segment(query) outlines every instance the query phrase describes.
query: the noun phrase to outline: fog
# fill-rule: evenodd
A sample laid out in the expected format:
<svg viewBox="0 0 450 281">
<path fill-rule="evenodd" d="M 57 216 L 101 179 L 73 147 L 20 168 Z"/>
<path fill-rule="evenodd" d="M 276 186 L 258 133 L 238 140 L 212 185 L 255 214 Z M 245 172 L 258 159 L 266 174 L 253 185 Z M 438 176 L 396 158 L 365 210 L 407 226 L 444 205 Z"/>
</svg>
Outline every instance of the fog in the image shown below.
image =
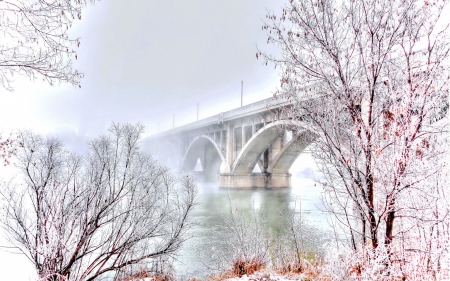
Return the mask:
<svg viewBox="0 0 450 281">
<path fill-rule="evenodd" d="M 279 79 L 277 70 L 256 59 L 257 48 L 273 54 L 279 53 L 277 46 L 266 45 L 267 35 L 261 28 L 268 10 L 280 9 L 278 1 L 260 0 L 176 1 L 136 1 L 104 0 L 86 8 L 81 21 L 77 21 L 70 31 L 71 37 L 81 37 L 81 44 L 78 50 L 78 58 L 74 63 L 75 68 L 86 75 L 79 89 L 65 84 L 51 86 L 38 79 L 31 81 L 26 77 L 14 77 L 12 93 L 0 87 L 0 132 L 4 137 L 16 129 L 29 129 L 45 136 L 54 136 L 60 138 L 70 150 L 83 153 L 87 150 L 86 141 L 106 133 L 112 122 L 142 123 L 146 128 L 145 136 L 178 126 L 197 120 L 197 102 L 200 119 L 240 106 L 241 80 L 244 85 L 244 105 L 270 97 L 277 87 Z M 0 272 L 2 280 L 33 280 L 34 273 L 31 264 L 21 255 L 9 254 L 0 250 Z M 0 172 L 3 177 L 8 171 L 2 168 Z M 1 238 L 0 245 L 5 245 L 5 241 Z"/>
<path fill-rule="evenodd" d="M 274 1 L 184 1 L 143 1 L 135 2 L 111 0 L 98 2 L 93 6 L 87 7 L 81 21 L 77 21 L 70 32 L 71 36 L 82 38 L 74 66 L 78 70 L 85 73 L 80 89 L 64 84 L 51 87 L 38 79 L 31 81 L 23 77 L 14 77 L 14 93 L 0 88 L 0 131 L 7 132 L 16 128 L 32 129 L 39 133 L 56 135 L 70 143 L 83 143 L 91 137 L 105 133 L 111 122 L 140 122 L 146 126 L 146 136 L 172 127 L 175 113 L 175 127 L 197 119 L 197 103 L 199 103 L 199 117 L 204 118 L 240 106 L 241 81 L 244 81 L 244 104 L 270 97 L 278 84 L 278 73 L 272 66 L 266 66 L 256 58 L 257 47 L 272 53 L 278 53 L 276 46 L 267 45 L 265 32 L 261 29 L 267 10 L 279 9 Z"/>
</svg>

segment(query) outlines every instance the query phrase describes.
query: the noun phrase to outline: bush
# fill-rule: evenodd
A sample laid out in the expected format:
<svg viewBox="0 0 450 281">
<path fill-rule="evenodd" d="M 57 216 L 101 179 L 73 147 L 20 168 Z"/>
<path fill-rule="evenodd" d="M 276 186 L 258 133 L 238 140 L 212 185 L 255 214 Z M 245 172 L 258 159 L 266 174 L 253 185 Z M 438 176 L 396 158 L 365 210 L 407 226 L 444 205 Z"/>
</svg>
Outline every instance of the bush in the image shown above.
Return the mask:
<svg viewBox="0 0 450 281">
<path fill-rule="evenodd" d="M 214 278 L 228 278 L 250 274 L 264 267 L 270 259 L 269 253 L 270 245 L 270 241 L 265 232 L 265 223 L 263 211 L 253 213 L 246 217 L 246 214 L 240 213 L 236 208 L 233 212 L 230 201 L 230 216 L 221 218 L 221 224 L 219 228 L 223 233 L 220 241 L 214 241 L 215 245 L 215 249 L 210 257 L 212 266 L 207 266 L 216 274 Z"/>
</svg>

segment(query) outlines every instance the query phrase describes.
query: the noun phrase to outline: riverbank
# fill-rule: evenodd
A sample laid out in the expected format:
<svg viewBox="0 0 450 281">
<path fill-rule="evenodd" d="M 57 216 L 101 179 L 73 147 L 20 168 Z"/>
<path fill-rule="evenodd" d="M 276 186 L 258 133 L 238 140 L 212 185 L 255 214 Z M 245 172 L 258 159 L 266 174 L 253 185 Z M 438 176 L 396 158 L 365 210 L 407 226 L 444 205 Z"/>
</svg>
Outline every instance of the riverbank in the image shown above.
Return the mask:
<svg viewBox="0 0 450 281">
<path fill-rule="evenodd" d="M 269 271 L 265 271 L 263 270 L 264 271 L 259 271 L 252 274 L 248 276 L 244 275 L 240 277 L 236 277 L 225 279 L 222 280 L 229 281 L 282 281 L 303 280 L 311 280 L 311 276 L 310 275 L 306 273 L 296 274 L 291 273 L 289 274 L 280 274 L 273 272 Z"/>
<path fill-rule="evenodd" d="M 202 280 L 213 281 L 289 281 L 298 280 L 296 281 L 303 280 L 313 280 L 311 274 L 305 273 L 296 274 L 294 273 L 285 274 L 281 274 L 268 270 L 261 270 L 249 275 L 245 275 L 233 277 L 226 278 L 218 276 L 215 276 L 203 279 L 191 278 L 186 280 L 191 281 L 198 281 Z M 126 280 L 129 281 L 164 281 L 164 278 L 152 277 L 147 277 L 145 278 L 141 278 Z"/>
</svg>

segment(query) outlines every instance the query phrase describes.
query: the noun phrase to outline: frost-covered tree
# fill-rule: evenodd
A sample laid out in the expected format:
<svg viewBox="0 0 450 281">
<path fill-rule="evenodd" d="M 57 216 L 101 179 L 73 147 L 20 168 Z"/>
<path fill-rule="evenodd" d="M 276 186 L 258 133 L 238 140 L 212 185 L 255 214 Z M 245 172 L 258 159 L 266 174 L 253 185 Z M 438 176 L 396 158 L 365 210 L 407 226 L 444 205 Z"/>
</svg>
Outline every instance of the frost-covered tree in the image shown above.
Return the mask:
<svg viewBox="0 0 450 281">
<path fill-rule="evenodd" d="M 1 223 L 7 238 L 14 248 L 25 255 L 35 266 L 39 277 L 43 280 L 114 280 L 120 276 L 130 276 L 138 272 L 156 268 L 154 263 L 160 263 L 176 254 L 187 237 L 186 233 L 190 225 L 190 214 L 196 199 L 196 188 L 191 177 L 184 176 L 179 179 L 174 178 L 165 167 L 160 166 L 149 156 L 139 150 L 138 141 L 143 129 L 141 125 L 112 125 L 111 136 L 101 137 L 89 143 L 89 153 L 85 158 L 66 151 L 59 140 L 53 139 L 45 139 L 30 133 L 20 133 L 20 147 L 17 153 L 17 164 L 22 176 L 19 180 L 2 187 L 1 192 L 3 203 Z"/>
<path fill-rule="evenodd" d="M 13 135 L 11 134 L 5 139 L 3 139 L 1 133 L 0 136 L 0 158 L 2 158 L 2 160 L 0 163 L 6 166 L 10 164 L 11 157 L 12 157 L 17 149 L 15 145 L 15 139 Z"/>
<path fill-rule="evenodd" d="M 390 262 L 395 262 L 400 267 L 411 263 L 407 253 L 421 253 L 417 260 L 427 272 L 439 272 L 439 260 L 448 250 L 444 244 L 449 235 L 448 179 L 446 156 L 448 140 L 445 134 L 448 130 L 449 84 L 449 54 L 448 21 L 443 14 L 448 1 L 434 0 L 396 0 L 392 1 L 376 0 L 349 1 L 313 0 L 290 0 L 284 8 L 281 15 L 269 14 L 263 27 L 268 33 L 268 42 L 280 45 L 281 57 L 258 51 L 257 56 L 281 69 L 281 86 L 275 95 L 282 99 L 290 99 L 294 105 L 284 113 L 289 117 L 300 121 L 319 136 L 311 147 L 316 160 L 325 176 L 325 198 L 329 209 L 344 228 L 354 253 L 362 252 L 369 247 L 369 256 L 383 248 Z"/>
<path fill-rule="evenodd" d="M 70 38 L 68 32 L 75 19 L 81 19 L 82 9 L 88 1 L 84 0 L 1 0 L 0 5 L 0 84 L 7 90 L 13 91 L 12 81 L 13 75 L 23 75 L 32 79 L 41 78 L 51 84 L 58 82 L 66 82 L 78 86 L 83 74 L 72 68 L 72 60 L 77 58 L 76 48 L 81 44 L 79 38 Z M 94 0 L 89 0 L 93 4 Z"/>
<path fill-rule="evenodd" d="M 74 70 L 72 66 L 73 59 L 77 59 L 77 49 L 80 45 L 80 38 L 70 38 L 68 32 L 75 20 L 81 20 L 82 10 L 88 2 L 93 4 L 96 0 L 0 0 L 0 87 L 10 91 L 14 90 L 13 81 L 15 76 L 24 76 L 33 80 L 40 78 L 52 85 L 56 82 L 68 83 L 80 87 L 80 79 L 84 76 L 78 70 Z M 5 165 L 10 163 L 9 157 L 16 150 L 14 138 L 5 136 L 0 134 L 0 157 Z"/>
</svg>

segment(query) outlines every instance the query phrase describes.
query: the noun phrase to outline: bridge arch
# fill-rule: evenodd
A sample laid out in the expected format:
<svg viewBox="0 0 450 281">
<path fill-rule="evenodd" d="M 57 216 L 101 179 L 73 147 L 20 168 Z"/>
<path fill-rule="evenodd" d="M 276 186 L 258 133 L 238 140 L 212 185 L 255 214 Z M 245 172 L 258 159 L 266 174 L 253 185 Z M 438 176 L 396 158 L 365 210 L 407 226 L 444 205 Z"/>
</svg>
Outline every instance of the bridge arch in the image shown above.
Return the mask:
<svg viewBox="0 0 450 281">
<path fill-rule="evenodd" d="M 291 141 L 287 143 L 277 155 L 269 169 L 273 173 L 288 173 L 289 169 L 297 158 L 311 142 L 303 142 L 307 139 L 312 139 L 315 137 L 307 136 L 315 133 L 307 125 L 300 121 L 284 120 L 280 120 L 271 123 L 265 126 L 252 136 L 252 138 L 247 142 L 238 155 L 232 166 L 232 173 L 239 174 L 251 174 L 262 154 L 280 135 L 280 127 L 288 127 L 303 128 L 300 133 L 295 135 Z"/>
<path fill-rule="evenodd" d="M 182 166 L 182 171 L 189 172 L 194 172 L 198 159 L 200 159 L 203 170 L 202 172 L 204 180 L 212 180 L 218 176 L 218 172 L 223 170 L 226 165 L 226 160 L 217 144 L 209 137 L 205 135 L 202 135 L 195 138 L 190 144 L 183 159 Z"/>
<path fill-rule="evenodd" d="M 308 130 L 304 129 L 296 134 L 288 143 L 286 143 L 280 151 L 272 161 L 272 164 L 269 169 L 271 173 L 279 174 L 283 174 L 288 173 L 290 168 L 298 157 L 314 140 L 317 136 L 313 134 Z"/>
</svg>

